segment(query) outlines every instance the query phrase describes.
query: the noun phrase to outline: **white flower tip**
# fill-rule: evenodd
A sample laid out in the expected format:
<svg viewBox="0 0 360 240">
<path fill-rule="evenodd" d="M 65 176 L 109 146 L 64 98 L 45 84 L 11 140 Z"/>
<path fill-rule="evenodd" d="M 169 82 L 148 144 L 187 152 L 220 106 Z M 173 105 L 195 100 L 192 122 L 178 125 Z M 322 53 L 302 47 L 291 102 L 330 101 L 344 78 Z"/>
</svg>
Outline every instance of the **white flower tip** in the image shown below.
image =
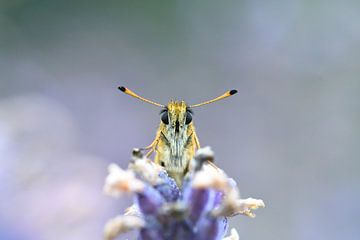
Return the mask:
<svg viewBox="0 0 360 240">
<path fill-rule="evenodd" d="M 232 228 L 230 234 L 231 235 L 222 239 L 224 240 L 239 240 L 239 236 L 237 230 L 234 228 Z"/>
<path fill-rule="evenodd" d="M 224 190 L 228 188 L 229 186 L 229 182 L 227 177 L 223 171 L 219 169 L 214 167 L 213 165 L 205 164 L 201 170 L 197 172 L 196 173 L 192 182 L 192 187 L 197 188 L 203 189 L 204 188 L 213 188 L 219 190 Z"/>
<path fill-rule="evenodd" d="M 111 163 L 110 165 L 109 163 L 108 170 L 109 173 L 115 171 L 121 171 L 122 170 L 117 164 L 113 163 Z"/>
<path fill-rule="evenodd" d="M 134 216 L 118 216 L 108 221 L 104 228 L 104 239 L 107 240 L 112 240 L 119 235 L 126 232 L 131 231 L 129 230 L 140 228 L 144 226 L 145 224 L 144 220 L 138 217 Z"/>
<path fill-rule="evenodd" d="M 238 197 L 238 193 L 234 188 L 233 191 L 228 192 L 228 193 L 225 197 L 223 203 L 218 207 L 213 210 L 212 213 L 215 216 L 229 216 L 227 217 L 234 216 L 240 214 L 253 218 L 256 216 L 252 211 L 260 207 L 265 207 L 265 206 L 264 202 L 260 199 L 255 199 L 251 198 L 245 199 L 239 199 Z"/>
<path fill-rule="evenodd" d="M 105 193 L 111 196 L 118 197 L 123 193 L 139 192 L 143 191 L 144 185 L 145 184 L 136 178 L 134 173 L 130 170 L 125 170 L 121 169 L 118 165 L 114 164 L 110 164 L 108 168 L 109 173 L 107 177 L 105 182 L 104 189 L 103 189 Z"/>
<path fill-rule="evenodd" d="M 129 168 L 138 174 L 146 181 L 152 185 L 153 185 L 157 184 L 161 182 L 161 178 L 159 176 L 160 171 L 164 170 L 163 169 L 162 167 L 150 160 L 145 158 L 139 158 L 141 159 L 136 159 L 134 162 L 129 165 Z"/>
<path fill-rule="evenodd" d="M 206 147 L 201 148 L 197 150 L 195 154 L 195 158 L 198 157 L 212 157 L 214 156 L 214 152 L 212 150 L 210 146 L 206 146 Z"/>
<path fill-rule="evenodd" d="M 238 212 L 236 213 L 242 214 L 253 218 L 257 216 L 250 210 L 255 210 L 261 207 L 265 207 L 263 200 L 259 199 L 248 198 L 246 199 L 240 199 L 238 203 Z"/>
<path fill-rule="evenodd" d="M 262 199 L 246 198 L 248 199 L 241 199 L 241 204 L 243 204 L 248 208 L 252 209 L 253 210 L 258 209 L 260 207 L 264 208 L 265 206 L 265 205 Z"/>
<path fill-rule="evenodd" d="M 132 205 L 126 209 L 125 208 L 125 212 L 124 215 L 127 216 L 135 216 L 140 217 L 141 215 L 140 211 L 138 209 L 134 203 L 133 205 Z"/>
</svg>

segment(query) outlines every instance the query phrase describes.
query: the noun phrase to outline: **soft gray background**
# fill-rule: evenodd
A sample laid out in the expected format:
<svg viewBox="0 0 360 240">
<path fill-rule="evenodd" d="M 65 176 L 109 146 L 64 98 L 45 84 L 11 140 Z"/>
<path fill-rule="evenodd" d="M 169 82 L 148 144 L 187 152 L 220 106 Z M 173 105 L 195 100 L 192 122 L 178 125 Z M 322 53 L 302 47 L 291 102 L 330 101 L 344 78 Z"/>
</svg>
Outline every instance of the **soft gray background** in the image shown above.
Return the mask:
<svg viewBox="0 0 360 240">
<path fill-rule="evenodd" d="M 159 120 L 159 109 L 122 94 L 115 87 L 124 85 L 146 97 L 165 104 L 170 98 L 183 99 L 189 103 L 196 103 L 218 95 L 229 89 L 236 88 L 240 93 L 233 97 L 196 110 L 194 118 L 201 144 L 211 146 L 216 154 L 217 164 L 238 182 L 243 197 L 256 197 L 264 199 L 267 207 L 258 211 L 255 220 L 240 216 L 233 219 L 231 225 L 237 228 L 242 240 L 360 239 L 360 165 L 359 161 L 360 129 L 360 1 L 311 1 L 307 0 L 279 1 L 100 1 L 1 0 L 0 8 L 0 239 L 67 239 L 101 239 L 103 223 L 120 213 L 129 203 L 130 198 L 117 200 L 104 196 L 102 190 L 107 164 L 114 162 L 126 167 L 132 148 L 148 145 L 153 139 Z"/>
</svg>

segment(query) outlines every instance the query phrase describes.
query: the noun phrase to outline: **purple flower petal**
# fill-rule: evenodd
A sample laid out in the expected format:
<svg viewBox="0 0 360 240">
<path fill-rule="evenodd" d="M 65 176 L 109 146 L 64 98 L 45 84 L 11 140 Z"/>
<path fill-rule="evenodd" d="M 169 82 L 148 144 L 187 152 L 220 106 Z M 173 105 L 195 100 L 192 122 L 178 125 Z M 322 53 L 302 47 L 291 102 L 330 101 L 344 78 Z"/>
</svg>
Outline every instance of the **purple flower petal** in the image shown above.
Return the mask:
<svg viewBox="0 0 360 240">
<path fill-rule="evenodd" d="M 195 239 L 200 240 L 221 240 L 224 236 L 226 233 L 228 227 L 228 223 L 227 219 L 223 217 L 216 218 L 209 216 L 207 216 L 200 219 L 196 227 L 197 231 L 196 234 Z"/>
<path fill-rule="evenodd" d="M 172 178 L 168 176 L 168 175 L 165 171 L 161 171 L 159 174 L 159 176 L 163 181 L 163 183 L 154 186 L 154 187 L 164 198 L 166 201 L 171 202 L 176 201 L 180 196 L 181 195 L 180 190 L 176 184 L 175 180 Z"/>
<path fill-rule="evenodd" d="M 152 215 L 157 214 L 160 208 L 165 201 L 161 194 L 152 187 L 148 186 L 144 187 L 144 191 L 136 194 L 136 203 L 138 207 L 142 214 L 147 215 Z"/>
<path fill-rule="evenodd" d="M 183 199 L 185 203 L 188 207 L 189 215 L 190 220 L 195 224 L 203 215 L 208 213 L 212 208 L 214 205 L 215 196 L 215 192 L 211 189 L 199 189 L 193 188 L 189 189 L 187 188 L 185 189 L 184 190 L 184 195 Z"/>
<path fill-rule="evenodd" d="M 160 229 L 155 229 L 143 228 L 142 230 L 141 228 L 138 239 L 141 240 L 165 240 L 164 236 L 162 234 Z"/>
</svg>

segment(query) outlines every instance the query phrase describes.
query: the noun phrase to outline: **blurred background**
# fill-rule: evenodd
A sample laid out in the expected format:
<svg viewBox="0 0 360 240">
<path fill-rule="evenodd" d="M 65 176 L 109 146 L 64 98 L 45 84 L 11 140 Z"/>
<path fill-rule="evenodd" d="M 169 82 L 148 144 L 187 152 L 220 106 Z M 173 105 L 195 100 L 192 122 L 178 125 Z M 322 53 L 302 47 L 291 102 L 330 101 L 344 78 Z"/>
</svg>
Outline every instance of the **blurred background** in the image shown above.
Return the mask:
<svg viewBox="0 0 360 240">
<path fill-rule="evenodd" d="M 126 168 L 133 147 L 144 147 L 153 140 L 159 121 L 159 109 L 123 94 L 116 89 L 118 85 L 126 86 L 143 96 L 165 104 L 171 98 L 184 100 L 193 104 L 219 95 L 229 89 L 239 89 L 239 95 L 195 110 L 194 121 L 202 146 L 210 145 L 215 152 L 217 164 L 238 182 L 242 198 L 252 197 L 264 199 L 267 207 L 257 211 L 257 218 L 251 219 L 241 216 L 231 219 L 231 226 L 238 229 L 241 239 L 256 240 L 359 239 L 360 235 L 360 79 L 360 1 L 295 0 L 289 1 L 170 1 L 0 0 L 0 239 L 60 240 L 101 239 L 103 226 L 107 220 L 119 214 L 130 204 L 131 197 L 117 200 L 103 195 L 102 188 L 109 163 L 114 162 Z"/>
</svg>

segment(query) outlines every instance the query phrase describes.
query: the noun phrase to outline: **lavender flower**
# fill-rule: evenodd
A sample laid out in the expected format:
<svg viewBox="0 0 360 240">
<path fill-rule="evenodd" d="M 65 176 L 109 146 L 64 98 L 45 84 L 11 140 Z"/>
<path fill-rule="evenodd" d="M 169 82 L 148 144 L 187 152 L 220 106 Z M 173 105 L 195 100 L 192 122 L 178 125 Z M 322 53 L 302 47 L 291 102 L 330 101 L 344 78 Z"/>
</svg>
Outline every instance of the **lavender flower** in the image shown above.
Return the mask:
<svg viewBox="0 0 360 240">
<path fill-rule="evenodd" d="M 123 233 L 138 228 L 138 240 L 164 240 L 168 239 L 177 240 L 235 240 L 239 238 L 235 229 L 231 230 L 230 236 L 224 238 L 228 228 L 228 218 L 238 214 L 242 214 L 251 217 L 256 217 L 251 211 L 260 207 L 264 207 L 263 201 L 251 198 L 241 200 L 234 180 L 227 177 L 225 173 L 213 164 L 213 151 L 208 147 L 198 150 L 190 165 L 190 170 L 183 180 L 182 188 L 178 187 L 175 182 L 162 167 L 143 157 L 138 150 L 134 150 L 132 160 L 126 171 L 114 164 L 109 165 L 109 174 L 105 182 L 104 191 L 111 196 L 118 197 L 129 192 L 134 195 L 134 204 L 126 210 L 125 214 L 110 220 L 105 227 L 105 239 L 110 240 Z"/>
</svg>

